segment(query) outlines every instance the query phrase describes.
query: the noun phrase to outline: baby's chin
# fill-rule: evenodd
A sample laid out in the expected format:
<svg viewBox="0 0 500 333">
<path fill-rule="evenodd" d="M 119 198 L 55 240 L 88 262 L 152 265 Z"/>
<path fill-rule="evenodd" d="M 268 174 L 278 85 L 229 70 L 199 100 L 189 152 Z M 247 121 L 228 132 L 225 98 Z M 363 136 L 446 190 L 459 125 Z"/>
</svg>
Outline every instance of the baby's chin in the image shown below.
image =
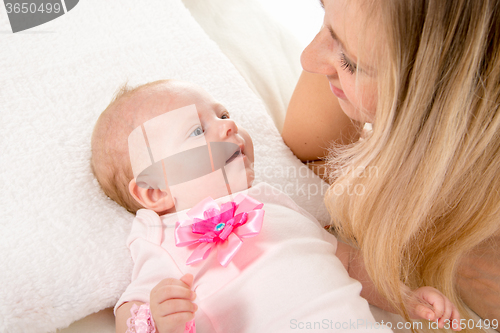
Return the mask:
<svg viewBox="0 0 500 333">
<path fill-rule="evenodd" d="M 249 188 L 253 186 L 253 184 L 255 177 L 253 169 L 251 171 L 247 171 L 247 188 Z"/>
<path fill-rule="evenodd" d="M 254 178 L 254 173 L 253 166 L 248 157 L 242 154 L 236 158 L 229 163 L 224 166 L 224 170 L 226 177 L 227 183 L 232 193 L 248 189 L 250 186 L 251 188 Z"/>
</svg>

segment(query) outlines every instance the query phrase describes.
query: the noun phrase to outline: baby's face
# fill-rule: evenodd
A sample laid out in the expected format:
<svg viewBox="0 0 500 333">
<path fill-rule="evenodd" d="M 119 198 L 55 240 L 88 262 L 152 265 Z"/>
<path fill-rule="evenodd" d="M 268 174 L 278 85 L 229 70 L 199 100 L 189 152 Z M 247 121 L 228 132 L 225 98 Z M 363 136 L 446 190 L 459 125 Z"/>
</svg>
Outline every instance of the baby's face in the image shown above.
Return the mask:
<svg viewBox="0 0 500 333">
<path fill-rule="evenodd" d="M 201 142 L 228 142 L 236 144 L 240 149 L 247 172 L 253 176 L 253 171 L 252 166 L 254 159 L 253 143 L 251 138 L 247 131 L 240 127 L 231 119 L 229 111 L 204 90 L 192 84 L 190 88 L 184 89 L 174 102 L 174 104 L 185 105 L 195 104 L 199 119 L 190 119 L 180 124 L 179 136 L 175 139 L 181 141 L 180 145 L 191 146 L 196 146 L 201 145 Z"/>
<path fill-rule="evenodd" d="M 139 166 L 131 147 L 131 159 L 135 177 L 139 184 L 138 170 L 143 170 L 154 162 L 163 161 L 163 168 L 168 189 L 176 199 L 177 209 L 195 204 L 199 198 L 193 199 L 193 193 L 200 192 L 202 188 L 207 189 L 203 196 L 219 197 L 226 194 L 227 185 L 235 192 L 248 188 L 254 180 L 253 163 L 254 159 L 253 144 L 248 132 L 238 127 L 230 117 L 228 110 L 200 87 L 186 82 L 169 82 L 167 90 L 157 86 L 141 100 L 135 107 L 138 112 L 148 114 L 147 120 L 131 134 L 129 144 L 135 140 L 131 139 L 136 135 L 141 142 L 146 135 L 149 152 L 139 159 Z M 196 202 L 187 202 L 186 198 L 191 199 Z M 214 172 L 214 167 L 223 171 Z M 177 206 L 183 202 L 182 207 Z"/>
</svg>

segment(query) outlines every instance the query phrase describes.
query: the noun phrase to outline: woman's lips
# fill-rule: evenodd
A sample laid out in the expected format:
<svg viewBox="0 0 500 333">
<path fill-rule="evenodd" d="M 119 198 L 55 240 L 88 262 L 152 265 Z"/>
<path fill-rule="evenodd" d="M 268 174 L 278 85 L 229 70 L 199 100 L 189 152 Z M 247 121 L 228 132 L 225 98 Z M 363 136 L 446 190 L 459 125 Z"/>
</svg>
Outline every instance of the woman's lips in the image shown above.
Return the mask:
<svg viewBox="0 0 500 333">
<path fill-rule="evenodd" d="M 341 99 L 347 99 L 347 98 L 343 91 L 335 87 L 330 83 L 329 83 L 331 91 L 332 91 L 334 95 Z"/>
</svg>

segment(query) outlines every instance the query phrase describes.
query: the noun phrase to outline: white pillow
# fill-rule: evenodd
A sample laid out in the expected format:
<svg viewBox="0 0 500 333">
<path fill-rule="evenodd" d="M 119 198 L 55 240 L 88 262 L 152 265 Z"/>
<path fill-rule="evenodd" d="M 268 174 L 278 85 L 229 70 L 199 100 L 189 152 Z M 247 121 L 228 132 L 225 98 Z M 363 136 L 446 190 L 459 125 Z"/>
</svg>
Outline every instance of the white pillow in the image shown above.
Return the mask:
<svg viewBox="0 0 500 333">
<path fill-rule="evenodd" d="M 182 79 L 199 84 L 226 105 L 238 123 L 245 127 L 253 137 L 256 153 L 256 181 L 266 181 L 290 194 L 298 203 L 323 221 L 329 220 L 321 199 L 326 186 L 294 157 L 284 143 L 259 98 L 254 94 L 234 67 L 194 20 L 179 0 L 138 2 L 134 0 L 110 1 L 89 0 L 81 2 L 71 11 L 55 20 L 22 33 L 2 33 L 0 89 L 0 162 L 1 206 L 0 233 L 4 238 L 0 244 L 1 257 L 0 290 L 0 332 L 48 332 L 68 325 L 72 322 L 89 314 L 113 305 L 130 281 L 132 263 L 125 242 L 133 216 L 104 195 L 94 178 L 89 167 L 91 131 L 100 112 L 106 107 L 118 86 L 127 81 L 133 85 L 168 78 Z M 0 31 L 10 31 L 6 14 L 3 10 L 0 14 Z"/>
<path fill-rule="evenodd" d="M 209 0 L 205 1 L 193 0 L 182 0 L 194 17 L 211 39 L 215 41 L 222 51 L 231 61 L 245 79 L 250 88 L 264 101 L 267 110 L 279 131 L 281 132 L 288 104 L 302 69 L 300 63 L 300 55 L 303 48 L 297 39 L 287 30 L 278 23 L 268 14 L 257 0 Z"/>
</svg>

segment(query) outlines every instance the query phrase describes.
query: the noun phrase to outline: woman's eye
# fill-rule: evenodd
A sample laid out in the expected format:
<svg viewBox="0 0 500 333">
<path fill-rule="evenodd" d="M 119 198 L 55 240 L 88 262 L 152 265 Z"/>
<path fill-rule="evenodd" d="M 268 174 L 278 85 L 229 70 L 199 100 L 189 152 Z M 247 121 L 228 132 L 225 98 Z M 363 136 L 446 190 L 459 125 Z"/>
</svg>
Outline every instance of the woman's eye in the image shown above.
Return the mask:
<svg viewBox="0 0 500 333">
<path fill-rule="evenodd" d="M 220 119 L 230 119 L 230 116 L 228 112 L 227 111 L 225 112 L 221 115 Z"/>
<path fill-rule="evenodd" d="M 341 52 L 341 68 L 348 71 L 350 74 L 354 74 L 356 72 L 357 66 L 349 61 L 343 52 L 342 54 Z"/>
<path fill-rule="evenodd" d="M 203 134 L 203 129 L 201 127 L 197 127 L 190 135 L 190 137 L 192 137 L 199 136 Z"/>
</svg>

